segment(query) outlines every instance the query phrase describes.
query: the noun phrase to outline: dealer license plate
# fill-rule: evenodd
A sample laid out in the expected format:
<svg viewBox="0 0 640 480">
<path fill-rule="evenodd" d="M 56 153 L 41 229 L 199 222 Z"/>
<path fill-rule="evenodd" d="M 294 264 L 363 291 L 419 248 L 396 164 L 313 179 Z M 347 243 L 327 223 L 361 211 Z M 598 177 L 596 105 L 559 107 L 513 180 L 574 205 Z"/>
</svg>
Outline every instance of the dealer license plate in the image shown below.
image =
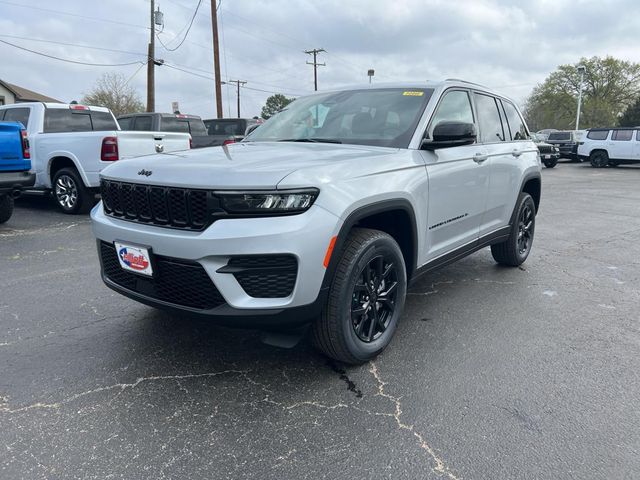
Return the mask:
<svg viewBox="0 0 640 480">
<path fill-rule="evenodd" d="M 147 276 L 152 276 L 153 272 L 149 250 L 148 248 L 121 243 L 116 241 L 114 243 L 120 265 L 123 269 Z"/>
</svg>

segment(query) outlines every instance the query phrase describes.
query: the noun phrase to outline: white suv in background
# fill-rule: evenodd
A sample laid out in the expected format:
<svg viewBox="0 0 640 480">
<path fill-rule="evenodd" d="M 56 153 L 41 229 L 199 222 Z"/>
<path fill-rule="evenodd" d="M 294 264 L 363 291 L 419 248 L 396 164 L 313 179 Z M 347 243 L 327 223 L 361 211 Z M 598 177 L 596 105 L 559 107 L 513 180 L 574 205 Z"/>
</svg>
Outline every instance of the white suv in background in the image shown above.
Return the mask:
<svg viewBox="0 0 640 480">
<path fill-rule="evenodd" d="M 600 168 L 608 166 L 616 166 L 623 164 L 640 163 L 640 127 L 633 128 L 625 127 L 605 129 L 604 128 L 590 129 L 587 133 L 581 140 L 578 147 L 578 155 L 581 160 L 589 160 L 592 166 L 596 168 Z"/>
<path fill-rule="evenodd" d="M 437 83 L 408 83 L 330 91 L 299 98 L 240 142 L 220 148 L 180 152 L 160 161 L 152 156 L 115 163 L 101 173 L 102 203 L 92 210 L 93 230 L 97 239 L 104 283 L 112 289 L 138 301 L 182 315 L 191 314 L 237 326 L 282 328 L 311 323 L 314 342 L 326 355 L 347 363 L 362 363 L 378 355 L 390 342 L 401 316 L 409 281 L 489 245 L 497 263 L 519 266 L 530 254 L 541 193 L 541 165 L 538 151 L 531 139 L 523 118 L 512 101 L 484 87 L 463 81 L 450 80 Z"/>
</svg>

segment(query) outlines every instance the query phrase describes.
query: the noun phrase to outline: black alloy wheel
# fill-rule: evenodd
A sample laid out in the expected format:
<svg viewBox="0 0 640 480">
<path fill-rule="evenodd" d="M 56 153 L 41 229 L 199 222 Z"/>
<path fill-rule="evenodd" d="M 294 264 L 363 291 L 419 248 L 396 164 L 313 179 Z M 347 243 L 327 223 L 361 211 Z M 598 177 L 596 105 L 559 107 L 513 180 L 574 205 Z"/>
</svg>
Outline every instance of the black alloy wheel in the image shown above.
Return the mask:
<svg viewBox="0 0 640 480">
<path fill-rule="evenodd" d="M 362 341 L 368 343 L 378 339 L 386 330 L 395 312 L 398 282 L 397 268 L 393 260 L 383 255 L 378 255 L 369 261 L 360 274 L 353 290 L 351 312 L 352 326 L 357 337 Z"/>
</svg>

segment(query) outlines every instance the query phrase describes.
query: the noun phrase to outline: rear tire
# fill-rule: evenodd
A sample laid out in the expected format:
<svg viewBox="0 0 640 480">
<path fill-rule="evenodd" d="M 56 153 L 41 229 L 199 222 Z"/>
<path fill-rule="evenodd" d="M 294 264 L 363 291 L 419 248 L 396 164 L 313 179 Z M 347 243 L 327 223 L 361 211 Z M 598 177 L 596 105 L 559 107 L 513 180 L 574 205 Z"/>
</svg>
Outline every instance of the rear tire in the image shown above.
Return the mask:
<svg viewBox="0 0 640 480">
<path fill-rule="evenodd" d="M 313 341 L 316 347 L 329 357 L 347 364 L 361 364 L 374 358 L 388 346 L 395 332 L 404 305 L 407 286 L 406 268 L 401 250 L 395 240 L 388 234 L 377 230 L 357 228 L 350 232 L 340 257 L 322 314 L 313 325 Z"/>
<path fill-rule="evenodd" d="M 536 213 L 535 204 L 531 196 L 524 192 L 519 195 L 517 205 L 515 220 L 511 228 L 510 235 L 506 241 L 491 246 L 492 255 L 495 261 L 500 264 L 513 267 L 521 265 L 527 258 L 531 250 L 535 229 L 535 217 Z"/>
<path fill-rule="evenodd" d="M 52 182 L 52 195 L 56 204 L 64 213 L 71 214 L 88 213 L 94 204 L 95 195 L 90 189 L 86 188 L 79 174 L 75 168 L 62 168 L 55 173 Z"/>
<path fill-rule="evenodd" d="M 14 199 L 9 195 L 2 195 L 0 198 L 0 224 L 7 222 L 11 217 L 13 213 L 14 207 Z"/>
<path fill-rule="evenodd" d="M 609 158 L 607 152 L 603 151 L 597 151 L 590 154 L 590 162 L 592 167 L 597 168 L 603 168 L 607 166 L 609 162 Z"/>
</svg>

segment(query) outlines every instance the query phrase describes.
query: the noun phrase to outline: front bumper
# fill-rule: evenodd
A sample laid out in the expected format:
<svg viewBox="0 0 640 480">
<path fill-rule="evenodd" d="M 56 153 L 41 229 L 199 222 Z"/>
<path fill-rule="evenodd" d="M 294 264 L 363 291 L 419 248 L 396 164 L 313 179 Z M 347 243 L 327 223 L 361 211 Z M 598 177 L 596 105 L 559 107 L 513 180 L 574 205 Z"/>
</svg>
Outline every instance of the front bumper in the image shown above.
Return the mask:
<svg viewBox="0 0 640 480">
<path fill-rule="evenodd" d="M 325 273 L 324 258 L 332 236 L 337 234 L 341 223 L 339 218 L 318 206 L 314 206 L 303 214 L 291 216 L 218 220 L 201 233 L 146 225 L 105 216 L 100 202 L 92 211 L 93 231 L 98 241 L 99 253 L 102 244 L 111 245 L 116 241 L 149 247 L 154 258 L 188 262 L 197 269 L 202 268 L 222 298 L 222 304 L 199 305 L 197 309 L 190 305 L 167 300 L 171 295 L 155 296 L 153 290 L 133 287 L 136 283 L 117 282 L 106 273 L 104 262 L 102 266 L 103 280 L 107 286 L 140 302 L 177 313 L 212 318 L 222 323 L 235 326 L 268 326 L 305 323 L 319 312 L 326 292 L 322 288 Z M 248 256 L 258 258 L 274 255 L 289 255 L 297 260 L 297 273 L 292 291 L 285 297 L 259 298 L 249 295 L 245 289 L 252 291 L 234 275 L 229 267 L 230 260 Z M 271 276 L 268 281 L 277 290 L 277 277 Z"/>
<path fill-rule="evenodd" d="M 6 194 L 17 190 L 18 191 L 24 188 L 32 187 L 35 181 L 36 175 L 28 171 L 8 172 L 4 172 L 0 171 L 0 194 Z"/>
</svg>

